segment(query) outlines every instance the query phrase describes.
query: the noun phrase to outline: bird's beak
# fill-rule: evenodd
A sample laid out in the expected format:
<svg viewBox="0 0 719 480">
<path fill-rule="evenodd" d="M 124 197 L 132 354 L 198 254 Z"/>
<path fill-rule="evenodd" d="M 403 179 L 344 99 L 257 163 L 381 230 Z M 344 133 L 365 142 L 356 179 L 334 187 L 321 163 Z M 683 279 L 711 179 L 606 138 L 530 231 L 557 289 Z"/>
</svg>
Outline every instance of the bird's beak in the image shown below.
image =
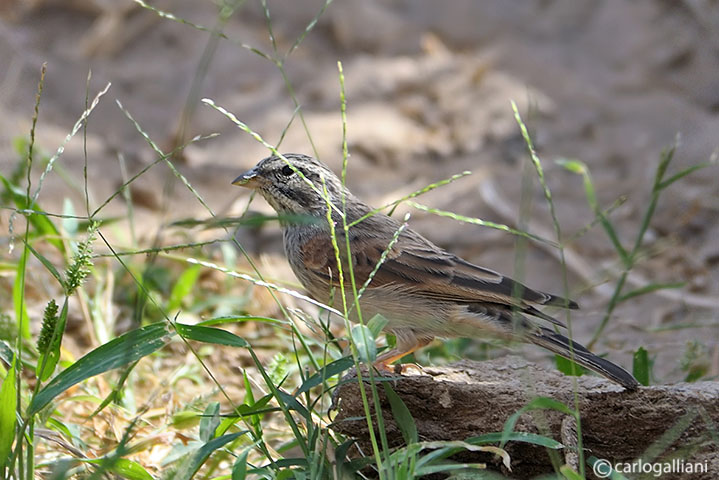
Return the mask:
<svg viewBox="0 0 719 480">
<path fill-rule="evenodd" d="M 253 168 L 237 177 L 232 183 L 234 185 L 241 186 L 247 188 L 257 188 L 260 184 L 260 178 L 257 171 Z"/>
</svg>

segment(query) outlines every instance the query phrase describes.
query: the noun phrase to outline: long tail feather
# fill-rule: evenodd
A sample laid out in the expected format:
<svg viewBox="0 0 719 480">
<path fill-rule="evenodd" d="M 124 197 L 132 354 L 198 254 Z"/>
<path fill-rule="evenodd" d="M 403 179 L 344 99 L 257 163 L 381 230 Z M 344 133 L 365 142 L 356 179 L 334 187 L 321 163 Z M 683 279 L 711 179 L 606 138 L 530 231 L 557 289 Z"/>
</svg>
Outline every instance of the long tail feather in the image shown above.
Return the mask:
<svg viewBox="0 0 719 480">
<path fill-rule="evenodd" d="M 566 337 L 562 335 L 545 328 L 541 328 L 539 332 L 534 333 L 529 336 L 529 340 L 533 343 L 538 345 L 566 358 L 572 359 L 578 364 L 596 372 L 621 385 L 628 390 L 636 390 L 640 384 L 632 375 L 621 367 L 592 353 L 579 343 L 571 341 Z M 573 349 L 573 358 L 572 356 L 571 349 Z"/>
</svg>

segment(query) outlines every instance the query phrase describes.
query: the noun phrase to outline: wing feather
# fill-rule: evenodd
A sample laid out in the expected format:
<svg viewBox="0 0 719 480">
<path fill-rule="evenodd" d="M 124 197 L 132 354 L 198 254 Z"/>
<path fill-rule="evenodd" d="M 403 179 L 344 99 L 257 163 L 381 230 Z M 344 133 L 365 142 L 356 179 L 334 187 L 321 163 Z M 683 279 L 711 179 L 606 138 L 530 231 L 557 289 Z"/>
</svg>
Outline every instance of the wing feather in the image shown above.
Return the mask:
<svg viewBox="0 0 719 480">
<path fill-rule="evenodd" d="M 489 269 L 475 265 L 441 249 L 411 230 L 405 230 L 387 255 L 379 270 L 373 275 L 369 288 L 391 285 L 401 285 L 424 296 L 443 301 L 471 304 L 485 302 L 513 307 L 523 312 L 563 326 L 561 322 L 536 309 L 531 305 L 553 305 L 574 309 L 579 307 L 574 301 L 531 289 L 522 284 Z M 376 236 L 352 237 L 352 270 L 358 285 L 362 285 L 374 270 L 388 246 L 389 242 Z M 332 243 L 326 234 L 319 233 L 303 246 L 303 256 L 307 265 L 335 287 L 339 287 L 339 276 Z M 342 237 L 337 239 L 341 254 L 345 285 L 348 284 L 349 265 Z"/>
</svg>

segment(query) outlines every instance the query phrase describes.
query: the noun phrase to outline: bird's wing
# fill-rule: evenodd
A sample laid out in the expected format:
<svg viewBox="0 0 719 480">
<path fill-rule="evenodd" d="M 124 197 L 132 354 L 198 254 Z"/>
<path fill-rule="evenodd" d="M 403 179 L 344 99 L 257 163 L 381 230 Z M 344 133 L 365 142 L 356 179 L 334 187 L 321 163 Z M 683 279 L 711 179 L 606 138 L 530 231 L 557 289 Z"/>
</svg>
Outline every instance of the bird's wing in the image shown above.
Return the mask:
<svg viewBox="0 0 719 480">
<path fill-rule="evenodd" d="M 537 310 L 532 305 L 551 305 L 578 309 L 576 302 L 549 294 L 533 290 L 511 279 L 491 270 L 475 265 L 441 249 L 410 229 L 401 233 L 393 248 L 386 250 L 391 240 L 373 236 L 352 238 L 352 273 L 359 288 L 374 273 L 368 287 L 374 288 L 386 285 L 401 286 L 441 301 L 451 301 L 461 303 L 488 303 L 518 308 L 522 312 L 562 325 L 557 320 Z M 334 286 L 339 288 L 339 276 L 335 251 L 329 236 L 319 234 L 304 245 L 303 254 L 305 263 L 312 271 L 324 276 L 324 280 Z M 342 261 L 345 286 L 349 285 L 349 263 L 344 248 L 344 238 L 338 238 Z M 379 263 L 381 267 L 374 272 Z"/>
</svg>

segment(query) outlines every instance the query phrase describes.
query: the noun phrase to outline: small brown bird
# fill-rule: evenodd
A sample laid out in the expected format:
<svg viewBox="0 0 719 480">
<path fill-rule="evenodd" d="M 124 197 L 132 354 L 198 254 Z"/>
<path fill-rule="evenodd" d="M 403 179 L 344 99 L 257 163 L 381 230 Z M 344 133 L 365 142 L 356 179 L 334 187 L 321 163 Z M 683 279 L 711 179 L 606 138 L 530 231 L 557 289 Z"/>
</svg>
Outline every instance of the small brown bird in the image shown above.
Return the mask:
<svg viewBox="0 0 719 480">
<path fill-rule="evenodd" d="M 639 384 L 632 375 L 620 367 L 593 354 L 581 345 L 550 329 L 533 323 L 526 316 L 532 316 L 565 328 L 562 322 L 538 310 L 535 306 L 547 305 L 576 309 L 578 304 L 570 300 L 531 289 L 494 271 L 475 265 L 438 247 L 408 227 L 400 232 L 401 224 L 385 214 L 375 213 L 349 191 L 329 168 L 314 158 L 299 154 L 285 154 L 283 158 L 271 155 L 231 182 L 235 185 L 256 189 L 278 213 L 283 230 L 286 256 L 295 274 L 312 297 L 326 304 L 341 297 L 336 293 L 341 283 L 327 213 L 329 207 L 340 255 L 344 286 L 348 299 L 353 299 L 350 270 L 358 290 L 379 266 L 359 301 L 362 318 L 369 319 L 379 313 L 389 320 L 384 329 L 396 335 L 397 347 L 378 356 L 375 366 L 387 369 L 389 364 L 428 344 L 436 337 L 490 337 L 536 344 L 603 375 L 628 389 L 636 389 Z M 349 318 L 357 322 L 358 312 L 353 308 Z M 292 221 L 299 216 L 309 217 L 315 221 Z M 345 221 L 350 226 L 348 243 L 344 231 Z"/>
</svg>

